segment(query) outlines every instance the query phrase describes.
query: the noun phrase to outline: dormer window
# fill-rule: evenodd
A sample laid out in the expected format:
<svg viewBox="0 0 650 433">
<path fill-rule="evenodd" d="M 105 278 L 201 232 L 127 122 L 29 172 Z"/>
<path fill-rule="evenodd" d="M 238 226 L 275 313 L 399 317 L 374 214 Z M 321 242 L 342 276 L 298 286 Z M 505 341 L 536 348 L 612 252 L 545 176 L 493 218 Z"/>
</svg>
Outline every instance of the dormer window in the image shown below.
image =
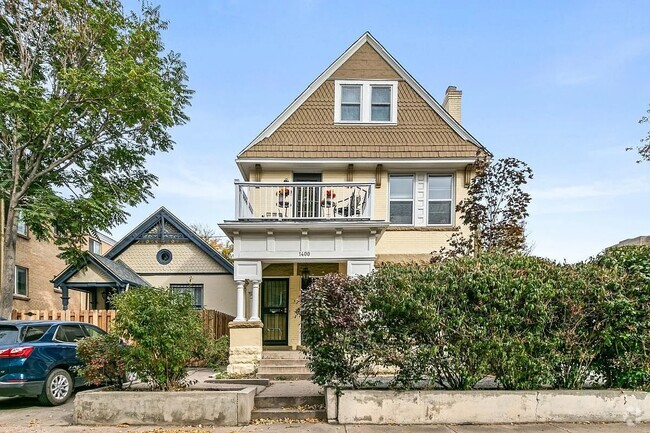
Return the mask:
<svg viewBox="0 0 650 433">
<path fill-rule="evenodd" d="M 397 120 L 397 81 L 363 81 L 335 80 L 335 114 L 334 119 L 335 123 L 387 124 L 395 124 Z"/>
</svg>

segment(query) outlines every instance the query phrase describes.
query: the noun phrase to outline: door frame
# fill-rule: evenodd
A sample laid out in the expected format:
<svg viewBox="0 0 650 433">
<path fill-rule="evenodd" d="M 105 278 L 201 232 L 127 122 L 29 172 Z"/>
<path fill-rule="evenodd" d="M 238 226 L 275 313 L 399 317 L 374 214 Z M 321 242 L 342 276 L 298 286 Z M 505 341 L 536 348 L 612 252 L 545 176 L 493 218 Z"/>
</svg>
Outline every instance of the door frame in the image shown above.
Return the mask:
<svg viewBox="0 0 650 433">
<path fill-rule="evenodd" d="M 289 299 L 290 279 L 287 277 L 270 277 L 266 278 L 262 277 L 261 293 L 260 316 L 265 328 L 264 320 L 265 306 L 264 308 L 265 292 L 266 289 L 265 282 L 270 280 L 277 281 L 286 281 L 285 312 L 286 317 L 284 333 L 285 339 L 283 340 L 278 340 L 270 341 L 264 339 L 264 332 L 262 338 L 262 342 L 263 346 L 288 346 L 288 336 L 290 315 L 289 312 Z"/>
</svg>

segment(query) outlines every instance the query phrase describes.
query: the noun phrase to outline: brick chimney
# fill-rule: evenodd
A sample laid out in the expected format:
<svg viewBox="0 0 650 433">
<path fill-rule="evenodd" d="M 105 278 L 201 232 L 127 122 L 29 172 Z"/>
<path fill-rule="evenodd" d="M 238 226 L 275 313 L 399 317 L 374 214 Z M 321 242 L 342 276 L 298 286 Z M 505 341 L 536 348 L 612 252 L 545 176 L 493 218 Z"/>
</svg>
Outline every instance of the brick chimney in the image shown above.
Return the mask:
<svg viewBox="0 0 650 433">
<path fill-rule="evenodd" d="M 459 123 L 461 123 L 461 105 L 462 91 L 457 89 L 455 86 L 449 86 L 446 91 L 444 100 L 442 105 L 445 110 Z"/>
</svg>

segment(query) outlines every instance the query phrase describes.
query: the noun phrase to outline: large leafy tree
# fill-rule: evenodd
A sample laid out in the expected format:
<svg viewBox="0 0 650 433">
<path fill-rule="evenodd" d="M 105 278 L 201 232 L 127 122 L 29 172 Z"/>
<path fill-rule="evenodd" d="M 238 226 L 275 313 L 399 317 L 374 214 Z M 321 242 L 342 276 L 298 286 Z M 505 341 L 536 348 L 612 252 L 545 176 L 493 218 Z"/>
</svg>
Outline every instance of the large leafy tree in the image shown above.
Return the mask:
<svg viewBox="0 0 650 433">
<path fill-rule="evenodd" d="M 434 253 L 432 262 L 442 258 L 466 255 L 477 255 L 482 252 L 497 251 L 509 253 L 526 251 L 525 221 L 528 216 L 528 205 L 532 197 L 523 188 L 533 176 L 532 169 L 524 162 L 515 158 L 508 158 L 492 161 L 479 155 L 475 164 L 475 175 L 471 182 L 468 192 L 468 197 L 457 205 L 456 210 L 460 213 L 462 223 L 469 228 L 469 236 L 457 231 L 449 240 L 449 245 Z"/>
<path fill-rule="evenodd" d="M 178 54 L 165 51 L 160 35 L 168 24 L 160 18 L 158 9 L 144 2 L 139 11 L 125 13 L 119 0 L 0 0 L 0 196 L 5 205 L 3 251 L 2 288 L 0 294 L 0 316 L 10 315 L 14 283 L 15 251 L 18 217 L 22 218 L 35 238 L 53 241 L 62 249 L 62 257 L 71 262 L 83 260 L 82 245 L 86 234 L 95 230 L 106 230 L 126 220 L 125 205 L 134 206 L 151 196 L 151 188 L 158 179 L 144 167 L 147 156 L 170 150 L 174 146 L 168 129 L 189 120 L 184 113 L 192 92 L 187 87 L 185 65 Z"/>
</svg>

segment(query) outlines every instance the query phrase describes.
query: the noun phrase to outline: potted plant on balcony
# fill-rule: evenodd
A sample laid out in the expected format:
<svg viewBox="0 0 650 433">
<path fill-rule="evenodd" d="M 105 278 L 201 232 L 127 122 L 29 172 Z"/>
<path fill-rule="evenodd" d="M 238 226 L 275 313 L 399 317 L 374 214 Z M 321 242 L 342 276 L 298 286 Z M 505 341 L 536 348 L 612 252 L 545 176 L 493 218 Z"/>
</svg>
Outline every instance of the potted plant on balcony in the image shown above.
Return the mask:
<svg viewBox="0 0 650 433">
<path fill-rule="evenodd" d="M 290 204 L 288 198 L 291 193 L 291 191 L 288 187 L 284 187 L 279 189 L 276 193 L 278 201 L 278 207 L 283 208 L 288 208 Z"/>
<path fill-rule="evenodd" d="M 333 199 L 336 198 L 336 193 L 331 189 L 329 189 L 325 191 L 325 196 L 321 201 L 321 206 L 329 208 L 333 206 L 335 204 L 334 203 Z"/>
</svg>

